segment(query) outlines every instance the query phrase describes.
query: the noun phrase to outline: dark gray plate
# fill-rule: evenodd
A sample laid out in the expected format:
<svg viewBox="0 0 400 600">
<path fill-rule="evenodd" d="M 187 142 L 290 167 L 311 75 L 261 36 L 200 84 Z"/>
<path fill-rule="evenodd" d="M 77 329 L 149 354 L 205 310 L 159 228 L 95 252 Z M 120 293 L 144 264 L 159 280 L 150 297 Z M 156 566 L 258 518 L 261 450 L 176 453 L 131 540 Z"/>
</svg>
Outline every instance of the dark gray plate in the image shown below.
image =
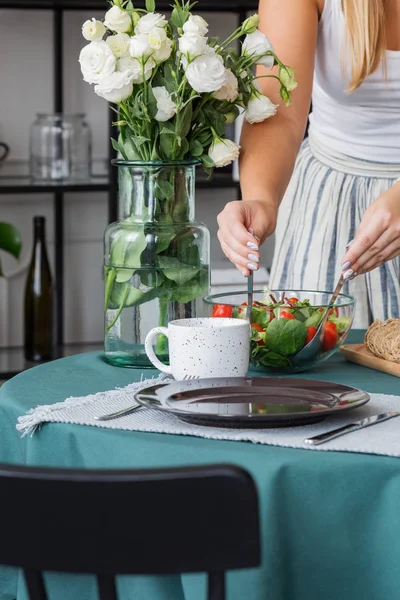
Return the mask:
<svg viewBox="0 0 400 600">
<path fill-rule="evenodd" d="M 135 399 L 144 407 L 168 412 L 187 422 L 202 425 L 236 428 L 257 428 L 284 427 L 314 423 L 322 420 L 329 415 L 336 414 L 355 409 L 369 401 L 370 397 L 367 393 L 355 388 L 336 383 L 299 379 L 256 377 L 244 378 L 217 378 L 174 382 L 169 384 L 159 384 L 143 389 L 135 394 Z"/>
</svg>

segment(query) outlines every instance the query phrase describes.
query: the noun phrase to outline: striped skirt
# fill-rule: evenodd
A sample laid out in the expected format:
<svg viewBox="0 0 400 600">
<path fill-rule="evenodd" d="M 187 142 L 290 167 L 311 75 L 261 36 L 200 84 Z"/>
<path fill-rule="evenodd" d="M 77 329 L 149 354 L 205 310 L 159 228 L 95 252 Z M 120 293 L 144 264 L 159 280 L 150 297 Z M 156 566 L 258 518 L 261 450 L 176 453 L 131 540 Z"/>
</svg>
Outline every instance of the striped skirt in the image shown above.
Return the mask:
<svg viewBox="0 0 400 600">
<path fill-rule="evenodd" d="M 271 272 L 270 287 L 274 289 L 322 290 L 332 291 L 340 275 L 341 263 L 348 241 L 353 239 L 365 211 L 376 198 L 391 186 L 400 175 L 400 165 L 376 163 L 352 158 L 330 150 L 323 146 L 313 136 L 304 141 L 298 157 L 295 170 L 279 210 L 275 250 Z M 398 257 L 371 272 L 360 276 L 345 284 L 344 291 L 354 296 L 357 301 L 353 328 L 367 328 L 376 317 L 382 320 L 400 317 L 400 258 Z"/>
</svg>

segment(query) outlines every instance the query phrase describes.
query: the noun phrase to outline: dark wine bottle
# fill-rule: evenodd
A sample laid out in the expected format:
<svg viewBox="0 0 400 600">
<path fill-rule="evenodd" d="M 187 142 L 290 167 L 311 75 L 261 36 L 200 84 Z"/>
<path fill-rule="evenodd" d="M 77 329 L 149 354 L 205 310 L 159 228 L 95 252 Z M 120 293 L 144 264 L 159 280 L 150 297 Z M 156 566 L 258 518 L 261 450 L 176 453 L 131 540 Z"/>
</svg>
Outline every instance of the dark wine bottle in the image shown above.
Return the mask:
<svg viewBox="0 0 400 600">
<path fill-rule="evenodd" d="M 53 285 L 50 267 L 46 248 L 45 235 L 45 217 L 34 217 L 34 238 L 32 256 L 27 279 L 25 291 L 24 314 L 24 351 L 26 360 L 33 361 L 43 361 L 52 359 L 54 349 L 53 334 Z"/>
</svg>

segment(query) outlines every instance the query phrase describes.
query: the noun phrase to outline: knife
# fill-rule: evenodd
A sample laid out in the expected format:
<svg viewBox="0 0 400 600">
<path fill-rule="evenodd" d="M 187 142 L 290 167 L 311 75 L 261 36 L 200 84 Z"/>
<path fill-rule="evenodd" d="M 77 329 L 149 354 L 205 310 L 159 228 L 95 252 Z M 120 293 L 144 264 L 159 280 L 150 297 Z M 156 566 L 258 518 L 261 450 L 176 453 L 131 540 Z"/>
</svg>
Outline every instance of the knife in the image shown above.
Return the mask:
<svg viewBox="0 0 400 600">
<path fill-rule="evenodd" d="M 310 445 L 317 445 L 331 440 L 342 435 L 367 427 L 384 421 L 400 415 L 400 412 L 389 412 L 371 416 L 330 431 L 305 439 L 303 443 Z"/>
</svg>

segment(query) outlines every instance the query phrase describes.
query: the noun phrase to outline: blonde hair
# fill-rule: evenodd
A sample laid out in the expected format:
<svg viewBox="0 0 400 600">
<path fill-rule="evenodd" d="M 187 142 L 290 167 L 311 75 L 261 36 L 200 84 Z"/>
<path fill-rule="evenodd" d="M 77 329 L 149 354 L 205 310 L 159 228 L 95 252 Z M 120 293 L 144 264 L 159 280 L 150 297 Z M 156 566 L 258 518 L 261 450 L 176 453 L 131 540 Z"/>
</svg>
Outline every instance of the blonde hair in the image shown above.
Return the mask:
<svg viewBox="0 0 400 600">
<path fill-rule="evenodd" d="M 353 92 L 359 87 L 366 77 L 374 72 L 385 57 L 386 27 L 385 0 L 342 0 L 347 32 L 344 48 L 344 54 L 346 61 L 350 60 L 350 80 L 348 91 Z M 383 64 L 385 70 L 385 62 Z"/>
</svg>

